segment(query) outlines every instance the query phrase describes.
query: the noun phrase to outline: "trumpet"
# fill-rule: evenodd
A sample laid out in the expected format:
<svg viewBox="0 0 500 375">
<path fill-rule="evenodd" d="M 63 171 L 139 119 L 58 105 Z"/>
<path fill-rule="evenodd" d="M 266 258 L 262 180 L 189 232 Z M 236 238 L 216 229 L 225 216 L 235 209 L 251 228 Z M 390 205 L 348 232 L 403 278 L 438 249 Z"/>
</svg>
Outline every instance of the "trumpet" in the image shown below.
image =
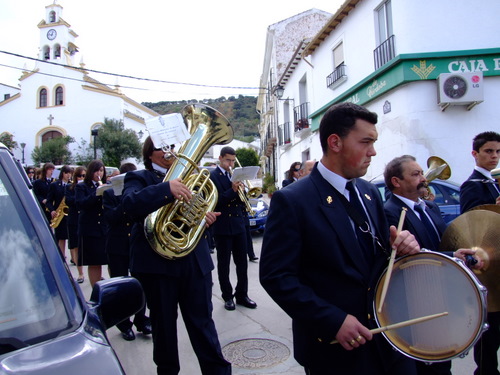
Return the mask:
<svg viewBox="0 0 500 375">
<path fill-rule="evenodd" d="M 240 198 L 240 199 L 245 205 L 246 210 L 249 214 L 250 216 L 254 216 L 255 214 L 248 200 L 247 196 L 244 191 L 244 190 L 240 185 L 238 189 L 238 194 Z M 232 177 L 233 174 L 233 170 L 230 166 L 229 168 L 229 172 Z"/>
<path fill-rule="evenodd" d="M 261 188 L 252 186 L 250 180 L 246 180 L 242 183 L 247 187 L 248 191 L 246 192 L 246 196 L 250 199 L 254 199 L 259 197 L 262 193 L 262 189 Z M 236 156 L 235 161 L 238 167 L 242 167 L 237 157 Z"/>
</svg>

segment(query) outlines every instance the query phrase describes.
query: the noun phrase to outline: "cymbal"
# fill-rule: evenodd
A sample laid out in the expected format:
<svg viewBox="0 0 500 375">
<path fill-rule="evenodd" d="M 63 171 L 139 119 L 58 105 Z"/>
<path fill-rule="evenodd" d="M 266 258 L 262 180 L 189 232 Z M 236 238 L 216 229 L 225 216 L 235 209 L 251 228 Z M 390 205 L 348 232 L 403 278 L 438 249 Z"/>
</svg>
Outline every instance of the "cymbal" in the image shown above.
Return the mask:
<svg viewBox="0 0 500 375">
<path fill-rule="evenodd" d="M 492 204 L 486 204 L 484 205 L 480 205 L 473 208 L 470 210 L 487 210 L 498 213 L 500 214 L 500 205 Z"/>
<path fill-rule="evenodd" d="M 483 260 L 484 264 L 483 268 L 479 270 L 472 270 L 488 291 L 487 302 L 488 300 L 488 312 L 500 311 L 500 284 L 498 281 L 498 274 L 500 270 L 500 215 L 493 211 L 481 209 L 471 210 L 459 216 L 451 223 L 443 234 L 440 247 L 440 251 L 455 251 L 461 248 L 468 248 L 476 250 L 476 256 Z"/>
</svg>

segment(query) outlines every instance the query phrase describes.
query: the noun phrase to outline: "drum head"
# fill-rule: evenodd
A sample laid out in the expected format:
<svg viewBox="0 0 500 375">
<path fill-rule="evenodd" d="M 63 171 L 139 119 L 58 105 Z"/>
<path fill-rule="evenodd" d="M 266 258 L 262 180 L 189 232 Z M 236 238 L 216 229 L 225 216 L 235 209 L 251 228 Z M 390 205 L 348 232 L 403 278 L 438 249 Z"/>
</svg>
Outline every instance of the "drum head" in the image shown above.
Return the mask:
<svg viewBox="0 0 500 375">
<path fill-rule="evenodd" d="M 381 296 L 381 291 L 386 275 L 386 270 L 378 282 L 375 296 L 374 309 L 377 324 L 381 327 L 433 314 L 448 312 L 448 315 L 406 327 L 388 331 L 383 333 L 392 346 L 404 354 L 417 360 L 428 362 L 442 362 L 466 354 L 478 339 L 485 328 L 486 305 L 485 300 L 485 289 L 465 266 L 442 254 L 431 252 L 424 252 L 399 258 L 395 263 L 383 307 L 381 313 L 377 313 Z"/>
</svg>

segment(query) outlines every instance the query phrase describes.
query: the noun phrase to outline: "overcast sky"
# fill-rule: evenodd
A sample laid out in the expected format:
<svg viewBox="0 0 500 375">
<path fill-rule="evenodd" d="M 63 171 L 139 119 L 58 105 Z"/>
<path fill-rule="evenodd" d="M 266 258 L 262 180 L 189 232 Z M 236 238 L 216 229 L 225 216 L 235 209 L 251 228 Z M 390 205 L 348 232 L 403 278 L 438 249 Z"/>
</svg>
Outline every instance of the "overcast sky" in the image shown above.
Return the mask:
<svg viewBox="0 0 500 375">
<path fill-rule="evenodd" d="M 185 83 L 194 85 L 152 84 L 142 81 L 104 76 L 93 73 L 89 74 L 103 83 L 140 88 L 123 90 L 128 96 L 139 102 L 150 101 L 215 98 L 234 95 L 257 95 L 257 89 L 262 71 L 267 27 L 301 12 L 315 8 L 334 14 L 344 0 L 311 0 L 306 2 L 295 0 L 257 0 L 249 1 L 227 0 L 186 0 L 174 1 L 142 0 L 138 1 L 120 0 L 56 0 L 63 8 L 62 18 L 71 25 L 71 29 L 77 34 L 76 43 L 87 69 L 156 80 Z M 45 6 L 52 4 L 53 0 L 0 0 L 0 50 L 37 58 L 40 34 L 37 24 L 45 17 Z M 0 54 L 0 83 L 17 86 L 21 71 L 3 65 L 32 68 L 35 62 Z M 197 84 L 212 86 L 243 87 L 252 89 L 237 89 L 198 87 Z"/>
</svg>

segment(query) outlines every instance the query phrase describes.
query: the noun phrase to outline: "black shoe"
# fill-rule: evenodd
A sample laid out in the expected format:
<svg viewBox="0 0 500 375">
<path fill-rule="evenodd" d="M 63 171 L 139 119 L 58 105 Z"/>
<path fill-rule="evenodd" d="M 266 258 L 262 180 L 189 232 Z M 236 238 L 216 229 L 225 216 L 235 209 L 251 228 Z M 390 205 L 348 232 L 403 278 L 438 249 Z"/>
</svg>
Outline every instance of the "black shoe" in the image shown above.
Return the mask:
<svg viewBox="0 0 500 375">
<path fill-rule="evenodd" d="M 135 335 L 133 331 L 130 328 L 125 331 L 123 331 L 121 332 L 123 339 L 127 341 L 131 341 L 135 340 Z"/>
<path fill-rule="evenodd" d="M 249 298 L 246 296 L 241 298 L 236 298 L 236 304 L 241 305 L 248 308 L 253 309 L 257 308 L 257 304 Z"/>
<path fill-rule="evenodd" d="M 254 257 L 249 258 L 250 261 L 252 262 L 256 262 L 259 258 L 254 256 Z"/>
<path fill-rule="evenodd" d="M 225 300 L 224 308 L 229 311 L 235 310 L 235 305 L 233 300 L 232 298 L 230 299 L 226 301 Z"/>
<path fill-rule="evenodd" d="M 148 335 L 152 333 L 152 329 L 150 321 L 147 321 L 141 328 L 137 327 L 137 331 L 140 332 L 145 335 Z"/>
</svg>

